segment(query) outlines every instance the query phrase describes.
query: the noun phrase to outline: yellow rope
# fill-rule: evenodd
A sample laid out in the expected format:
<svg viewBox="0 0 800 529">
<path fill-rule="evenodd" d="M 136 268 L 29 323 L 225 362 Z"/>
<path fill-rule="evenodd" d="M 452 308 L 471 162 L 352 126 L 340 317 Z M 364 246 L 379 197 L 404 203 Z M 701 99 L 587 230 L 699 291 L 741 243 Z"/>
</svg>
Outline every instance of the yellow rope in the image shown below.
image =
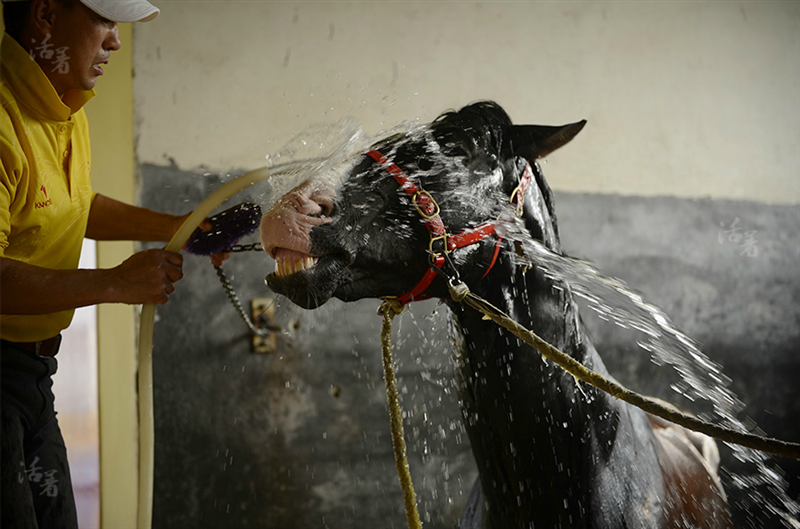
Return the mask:
<svg viewBox="0 0 800 529">
<path fill-rule="evenodd" d="M 385 299 L 377 312 L 383 316 L 383 325 L 381 337 L 383 365 L 390 419 L 394 453 L 398 475 L 402 489 L 408 525 L 410 529 L 420 529 L 422 525 L 417 508 L 416 499 L 408 463 L 402 423 L 402 414 L 397 387 L 391 348 L 391 337 L 392 321 L 394 317 L 402 312 L 403 306 L 394 299 Z"/>
<path fill-rule="evenodd" d="M 650 397 L 643 396 L 622 386 L 587 368 L 573 358 L 554 347 L 486 301 L 472 293 L 461 283 L 451 290 L 451 295 L 455 301 L 463 301 L 496 323 L 507 329 L 538 351 L 542 356 L 554 362 L 574 377 L 647 412 L 694 431 L 702 433 L 726 442 L 782 456 L 800 459 L 800 444 L 760 436 L 727 428 L 703 421 L 695 417 L 683 413 Z"/>
</svg>

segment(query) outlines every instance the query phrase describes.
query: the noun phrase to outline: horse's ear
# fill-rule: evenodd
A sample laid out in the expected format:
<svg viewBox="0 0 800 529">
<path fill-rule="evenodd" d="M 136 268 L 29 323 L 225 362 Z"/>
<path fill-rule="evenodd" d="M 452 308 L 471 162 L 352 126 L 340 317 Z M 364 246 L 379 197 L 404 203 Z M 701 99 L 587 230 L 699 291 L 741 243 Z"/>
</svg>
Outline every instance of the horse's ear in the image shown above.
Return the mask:
<svg viewBox="0 0 800 529">
<path fill-rule="evenodd" d="M 517 125 L 512 126 L 510 141 L 513 154 L 523 156 L 529 160 L 533 160 L 546 156 L 570 141 L 579 133 L 586 124 L 586 119 L 579 122 L 561 126 Z"/>
</svg>

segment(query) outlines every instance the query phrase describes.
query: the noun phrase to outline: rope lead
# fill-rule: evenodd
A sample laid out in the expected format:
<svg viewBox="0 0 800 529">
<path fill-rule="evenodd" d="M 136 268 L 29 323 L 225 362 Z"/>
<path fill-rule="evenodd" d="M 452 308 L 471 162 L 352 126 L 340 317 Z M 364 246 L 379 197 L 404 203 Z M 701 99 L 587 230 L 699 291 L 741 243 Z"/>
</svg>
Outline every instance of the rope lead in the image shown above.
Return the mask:
<svg viewBox="0 0 800 529">
<path fill-rule="evenodd" d="M 725 442 L 781 456 L 800 459 L 800 444 L 769 438 L 732 429 L 710 423 L 679 411 L 671 405 L 665 405 L 654 399 L 635 392 L 589 369 L 573 358 L 554 347 L 495 307 L 485 300 L 468 291 L 464 299 L 466 303 L 499 325 L 505 328 L 534 348 L 544 357 L 554 362 L 574 377 L 595 387 L 648 413 L 652 414 L 696 432 L 702 433 Z"/>
<path fill-rule="evenodd" d="M 395 461 L 403 495 L 407 520 L 410 529 L 421 529 L 422 525 L 418 512 L 415 492 L 413 486 L 407 455 L 402 422 L 402 414 L 396 380 L 391 345 L 392 319 L 403 311 L 404 306 L 394 299 L 387 298 L 383 301 L 377 313 L 383 317 L 383 324 L 381 336 L 383 366 L 390 420 Z"/>
</svg>

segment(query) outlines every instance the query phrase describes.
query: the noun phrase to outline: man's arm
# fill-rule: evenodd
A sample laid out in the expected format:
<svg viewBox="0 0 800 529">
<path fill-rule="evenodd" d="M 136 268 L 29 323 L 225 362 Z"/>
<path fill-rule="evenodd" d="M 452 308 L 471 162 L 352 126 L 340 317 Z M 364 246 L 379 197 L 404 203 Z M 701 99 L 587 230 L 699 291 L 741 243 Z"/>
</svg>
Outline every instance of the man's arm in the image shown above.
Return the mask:
<svg viewBox="0 0 800 529">
<path fill-rule="evenodd" d="M 38 267 L 0 256 L 0 283 L 2 287 L 0 298 L 0 312 L 4 314 L 45 314 L 99 303 L 164 304 L 175 289 L 174 283 L 182 277 L 182 255 L 164 250 L 149 250 L 135 254 L 115 268 L 96 270 L 55 270 Z"/>
<path fill-rule="evenodd" d="M 87 225 L 86 238 L 97 240 L 163 241 L 168 242 L 188 215 L 178 216 L 159 212 L 127 204 L 97 193 L 92 203 Z"/>
<path fill-rule="evenodd" d="M 158 249 L 135 254 L 118 266 L 110 269 L 86 270 L 59 270 L 43 268 L 0 256 L 0 283 L 2 287 L 0 310 L 3 314 L 44 314 L 102 303 L 125 303 L 130 304 L 165 303 L 174 289 L 174 283 L 182 277 L 182 255 Z M 182 222 L 182 217 L 162 213 L 125 204 L 101 195 L 96 195 L 90 210 L 86 236 L 98 240 L 125 240 L 168 241 Z"/>
<path fill-rule="evenodd" d="M 92 204 L 88 221 L 86 237 L 95 240 L 116 240 L 157 241 L 168 242 L 182 225 L 190 213 L 180 216 L 172 215 L 130 205 L 102 195 L 97 194 Z M 214 253 L 209 257 L 213 265 L 221 266 L 231 253 Z M 213 227 L 207 219 L 200 224 L 200 229 L 207 231 Z"/>
<path fill-rule="evenodd" d="M 177 253 L 154 249 L 134 254 L 116 268 L 91 270 L 56 270 L 43 268 L 0 256 L 0 314 L 44 314 L 102 303 L 163 304 L 174 290 L 174 283 L 182 278 L 182 256 Z M 177 216 L 129 205 L 98 194 L 93 201 L 89 216 L 86 237 L 97 240 L 169 241 L 188 215 Z M 212 254 L 211 262 L 220 266 L 229 254 Z M 201 225 L 201 229 L 210 230 L 211 224 L 206 220 Z"/>
</svg>

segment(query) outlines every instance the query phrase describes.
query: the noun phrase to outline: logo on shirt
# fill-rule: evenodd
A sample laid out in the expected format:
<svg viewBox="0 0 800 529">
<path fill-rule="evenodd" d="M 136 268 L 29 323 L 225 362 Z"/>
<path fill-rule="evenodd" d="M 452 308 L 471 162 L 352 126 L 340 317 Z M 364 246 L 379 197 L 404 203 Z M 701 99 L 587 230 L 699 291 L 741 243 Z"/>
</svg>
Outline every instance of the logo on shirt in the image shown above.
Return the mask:
<svg viewBox="0 0 800 529">
<path fill-rule="evenodd" d="M 47 192 L 47 191 L 44 185 L 42 185 L 40 189 L 44 195 L 46 200 L 42 201 L 35 202 L 35 208 L 38 209 L 44 208 L 49 206 L 53 203 L 51 198 L 48 197 Z"/>
</svg>

